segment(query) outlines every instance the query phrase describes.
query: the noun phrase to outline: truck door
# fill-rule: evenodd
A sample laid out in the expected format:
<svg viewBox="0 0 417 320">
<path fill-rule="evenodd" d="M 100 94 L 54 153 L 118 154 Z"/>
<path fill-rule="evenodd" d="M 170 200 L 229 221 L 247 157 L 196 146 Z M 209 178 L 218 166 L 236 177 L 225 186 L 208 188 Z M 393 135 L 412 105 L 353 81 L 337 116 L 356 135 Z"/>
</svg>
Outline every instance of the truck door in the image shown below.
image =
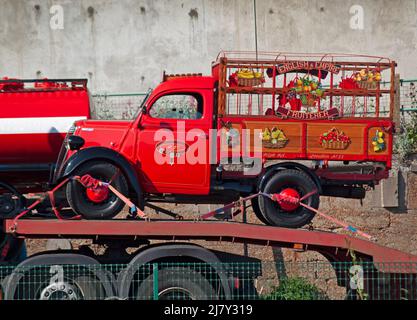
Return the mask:
<svg viewBox="0 0 417 320">
<path fill-rule="evenodd" d="M 212 125 L 212 112 L 213 94 L 211 90 L 191 90 L 187 91 L 172 91 L 161 93 L 150 100 L 147 106 L 147 110 L 139 123 L 137 156 L 140 167 L 139 173 L 145 192 L 164 193 L 193 194 L 208 194 L 210 185 L 209 140 L 209 131 Z"/>
</svg>

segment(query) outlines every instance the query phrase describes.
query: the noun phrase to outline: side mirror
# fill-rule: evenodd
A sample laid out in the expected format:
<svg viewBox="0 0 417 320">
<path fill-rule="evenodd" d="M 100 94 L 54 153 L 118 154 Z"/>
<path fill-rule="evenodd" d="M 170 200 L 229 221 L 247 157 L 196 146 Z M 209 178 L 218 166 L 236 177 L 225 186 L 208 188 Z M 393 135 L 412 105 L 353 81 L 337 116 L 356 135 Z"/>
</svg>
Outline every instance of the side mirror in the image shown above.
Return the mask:
<svg viewBox="0 0 417 320">
<path fill-rule="evenodd" d="M 147 114 L 147 110 L 146 106 L 143 106 L 142 109 L 142 114 Z"/>
</svg>

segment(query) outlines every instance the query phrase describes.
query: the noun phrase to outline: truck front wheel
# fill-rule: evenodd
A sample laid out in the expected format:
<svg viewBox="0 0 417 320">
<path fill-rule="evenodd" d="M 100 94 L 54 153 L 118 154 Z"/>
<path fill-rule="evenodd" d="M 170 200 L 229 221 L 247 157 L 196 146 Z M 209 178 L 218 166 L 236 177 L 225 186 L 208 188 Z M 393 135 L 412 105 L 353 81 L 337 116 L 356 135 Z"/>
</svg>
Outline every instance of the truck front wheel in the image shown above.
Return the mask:
<svg viewBox="0 0 417 320">
<path fill-rule="evenodd" d="M 289 228 L 299 228 L 309 223 L 314 218 L 314 213 L 310 210 L 298 204 L 283 202 L 277 202 L 263 196 L 259 196 L 259 207 L 264 217 L 270 225 Z M 286 195 L 299 199 L 311 192 L 317 190 L 317 186 L 307 174 L 299 170 L 285 169 L 272 176 L 265 186 L 263 192 L 270 194 L 277 194 Z M 319 194 L 316 193 L 301 201 L 307 205 L 317 209 L 319 205 Z"/>
<path fill-rule="evenodd" d="M 125 203 L 114 194 L 107 187 L 87 188 L 77 181 L 71 181 L 67 186 L 66 192 L 67 200 L 74 212 L 81 215 L 87 219 L 110 219 L 117 215 L 124 207 Z M 104 182 L 110 182 L 113 187 L 126 196 L 128 192 L 128 184 L 122 172 L 118 172 L 119 168 L 107 162 L 98 161 L 94 162 L 85 163 L 75 170 L 74 175 L 81 176 L 88 174 L 94 178 Z"/>
</svg>

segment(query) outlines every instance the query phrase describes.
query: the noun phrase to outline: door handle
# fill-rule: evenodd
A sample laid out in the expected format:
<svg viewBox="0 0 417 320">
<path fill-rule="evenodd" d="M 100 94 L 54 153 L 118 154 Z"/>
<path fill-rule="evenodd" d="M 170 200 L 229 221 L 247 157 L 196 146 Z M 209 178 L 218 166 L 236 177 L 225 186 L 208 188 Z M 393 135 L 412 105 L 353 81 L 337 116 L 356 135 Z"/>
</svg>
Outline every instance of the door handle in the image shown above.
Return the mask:
<svg viewBox="0 0 417 320">
<path fill-rule="evenodd" d="M 172 125 L 169 123 L 165 122 L 161 122 L 160 124 L 159 122 L 159 126 L 162 128 L 167 128 L 172 129 Z"/>
</svg>

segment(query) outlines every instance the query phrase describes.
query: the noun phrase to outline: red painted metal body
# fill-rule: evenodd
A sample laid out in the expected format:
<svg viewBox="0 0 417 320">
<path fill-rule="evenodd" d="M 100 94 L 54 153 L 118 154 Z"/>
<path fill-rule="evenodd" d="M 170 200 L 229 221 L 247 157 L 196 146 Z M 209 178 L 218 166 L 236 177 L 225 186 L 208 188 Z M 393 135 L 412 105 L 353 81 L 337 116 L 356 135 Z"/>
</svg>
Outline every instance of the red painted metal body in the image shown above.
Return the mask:
<svg viewBox="0 0 417 320">
<path fill-rule="evenodd" d="M 270 104 L 259 101 L 272 96 L 272 108 L 276 104 L 277 96 L 287 93 L 285 85 L 280 88 L 274 78 L 273 87 L 267 87 L 267 83 L 259 87 L 232 87 L 227 83 L 228 69 L 239 68 L 240 65 L 261 69 L 266 72 L 266 68 L 284 62 L 280 60 L 270 60 L 266 62 L 249 60 L 229 60 L 222 58 L 213 64 L 212 76 L 188 75 L 165 76 L 163 82 L 153 91 L 145 105 L 147 111 L 141 114 L 133 121 L 78 121 L 75 134 L 84 138 L 86 142 L 84 148 L 100 146 L 115 150 L 125 157 L 136 169 L 141 187 L 145 193 L 166 194 L 206 195 L 210 192 L 212 172 L 224 157 L 259 156 L 253 142 L 249 143 L 249 151 L 245 155 L 243 143 L 239 142 L 238 146 L 222 149 L 219 135 L 215 145 L 209 138 L 211 129 L 221 130 L 226 124 L 240 132 L 242 141 L 244 128 L 254 133 L 256 129 L 280 127 L 287 134 L 289 142 L 282 148 L 262 147 L 262 163 L 271 160 L 288 160 L 293 161 L 312 160 L 366 162 L 378 164 L 380 169 L 361 175 L 331 173 L 325 166 L 317 170 L 317 176 L 332 180 L 351 180 L 352 177 L 359 182 L 375 184 L 380 180 L 387 177 L 392 164 L 393 133 L 394 129 L 392 118 L 392 102 L 387 117 L 380 117 L 379 106 L 380 96 L 390 94 L 391 102 L 394 93 L 392 85 L 390 90 L 378 88 L 374 90 L 359 89 L 355 91 L 337 88 L 323 89 L 330 98 L 330 106 L 335 109 L 334 95 L 344 98 L 354 97 L 360 99 L 376 99 L 378 107 L 372 117 L 368 117 L 365 113 L 358 115 L 356 109 L 350 110 L 351 116 L 346 116 L 348 110 L 340 111 L 340 118 L 310 120 L 283 118 L 273 112 L 266 115 L 262 112 L 254 114 L 254 102 L 258 101 L 258 111 L 266 109 Z M 152 107 L 159 98 L 177 94 L 200 95 L 203 108 L 201 119 L 182 119 L 160 118 L 151 116 Z M 337 149 L 322 146 L 318 137 L 333 127 L 349 132 L 350 145 Z M 376 62 L 343 62 L 343 72 L 371 66 L 382 71 L 393 70 L 395 63 L 381 59 Z M 179 146 L 180 140 L 183 144 L 181 152 L 175 152 L 175 161 L 170 164 L 158 164 L 155 155 Z M 189 164 L 186 156 L 196 151 L 189 147 L 197 141 L 204 146 L 206 151 L 201 162 Z M 375 151 L 372 144 L 373 138 L 379 132 L 383 132 L 384 149 Z M 173 134 L 173 141 L 158 140 L 155 135 L 162 129 L 172 130 Z M 196 137 L 187 135 L 195 128 L 204 133 Z M 243 98 L 248 99 L 247 111 L 241 112 Z M 228 175 L 238 180 L 244 178 L 241 173 Z M 232 99 L 238 99 L 234 109 L 230 107 Z M 214 148 L 215 162 L 209 155 Z M 321 105 L 319 111 L 326 112 Z M 352 100 L 353 108 L 356 102 Z"/>
<path fill-rule="evenodd" d="M 4 181 L 17 187 L 20 192 L 38 192 L 43 190 L 43 186 L 49 181 L 50 175 L 49 171 L 52 165 L 56 162 L 58 154 L 66 134 L 76 120 L 91 118 L 89 96 L 87 88 L 87 80 L 77 79 L 44 79 L 42 80 L 0 80 L 0 180 Z"/>
<path fill-rule="evenodd" d="M 75 120 L 90 118 L 90 111 L 89 98 L 86 86 L 68 87 L 52 86 L 60 82 L 52 82 L 48 82 L 49 86 L 40 86 L 35 83 L 35 87 L 26 88 L 27 82 L 18 82 L 22 85 L 17 89 L 0 90 L 0 132 L 0 164 L 54 163 L 56 159 L 65 135 Z"/>
<path fill-rule="evenodd" d="M 205 137 L 199 137 L 206 148 L 209 149 L 209 130 L 213 128 L 214 98 L 213 91 L 216 79 L 212 77 L 191 77 L 170 80 L 159 85 L 152 93 L 147 102 L 148 109 L 160 97 L 169 94 L 184 93 L 195 93 L 201 95 L 204 106 L 203 116 L 199 119 L 179 121 L 175 119 L 165 119 L 153 118 L 148 114 L 142 114 L 133 121 L 100 121 L 90 120 L 77 122 L 74 134 L 83 137 L 86 141 L 84 148 L 96 146 L 101 146 L 118 151 L 137 169 L 141 186 L 145 192 L 154 193 L 170 193 L 203 195 L 209 193 L 211 168 L 209 161 L 209 154 L 206 153 L 204 161 L 191 165 L 185 161 L 186 153 L 181 154 L 174 165 L 160 165 L 155 162 L 155 152 L 160 141 L 154 139 L 155 133 L 162 128 L 172 130 L 175 140 L 181 140 L 182 135 L 187 143 L 192 143 L 196 137 L 187 138 L 187 133 L 192 129 L 199 129 L 205 133 Z M 68 157 L 73 154 L 69 152 Z"/>
</svg>

